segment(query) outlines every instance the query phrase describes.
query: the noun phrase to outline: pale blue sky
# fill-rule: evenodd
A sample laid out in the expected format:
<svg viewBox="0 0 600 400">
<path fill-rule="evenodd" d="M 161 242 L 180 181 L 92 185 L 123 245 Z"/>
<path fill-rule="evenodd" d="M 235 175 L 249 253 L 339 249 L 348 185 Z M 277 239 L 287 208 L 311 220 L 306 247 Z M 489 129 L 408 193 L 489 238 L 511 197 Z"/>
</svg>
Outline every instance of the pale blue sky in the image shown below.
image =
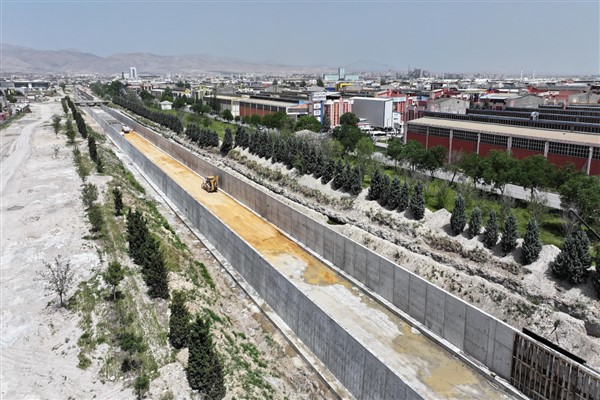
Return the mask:
<svg viewBox="0 0 600 400">
<path fill-rule="evenodd" d="M 600 4 L 599 0 L 583 1 L 379 1 L 139 1 L 71 0 L 55 1 L 2 0 L 2 42 L 11 44 L 50 50 L 71 48 L 104 56 L 121 52 L 151 52 L 157 54 L 208 54 L 241 58 L 250 61 L 273 61 L 285 64 L 347 66 L 349 70 L 356 61 L 365 60 L 385 65 L 394 70 L 405 71 L 409 65 L 437 72 L 497 72 L 517 75 L 522 68 L 527 76 L 534 68 L 537 73 L 580 74 L 600 74 Z"/>
</svg>

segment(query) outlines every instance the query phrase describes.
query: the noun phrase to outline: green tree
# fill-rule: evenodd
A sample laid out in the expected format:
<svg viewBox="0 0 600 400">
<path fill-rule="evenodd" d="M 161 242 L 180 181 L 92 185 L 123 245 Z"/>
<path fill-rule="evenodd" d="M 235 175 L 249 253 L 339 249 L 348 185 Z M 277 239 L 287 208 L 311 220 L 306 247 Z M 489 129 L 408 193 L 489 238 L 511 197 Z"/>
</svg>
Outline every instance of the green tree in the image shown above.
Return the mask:
<svg viewBox="0 0 600 400">
<path fill-rule="evenodd" d="M 399 160 L 401 160 L 404 149 L 404 145 L 401 140 L 392 140 L 388 142 L 388 146 L 386 152 L 389 157 L 395 162 L 395 169 L 397 169 L 397 165 Z"/>
<path fill-rule="evenodd" d="M 234 117 L 230 109 L 224 109 L 221 113 L 221 117 L 224 119 L 229 122 L 233 120 L 234 118 Z"/>
<path fill-rule="evenodd" d="M 167 86 L 164 90 L 161 96 L 160 101 L 168 101 L 173 102 L 173 95 L 172 90 L 171 88 Z"/>
<path fill-rule="evenodd" d="M 316 85 L 320 87 L 324 87 L 324 83 L 322 79 L 319 77 L 318 79 L 317 77 Z"/>
<path fill-rule="evenodd" d="M 125 272 L 120 263 L 115 260 L 110 263 L 106 272 L 103 277 L 106 283 L 112 288 L 111 293 L 112 291 L 113 300 L 117 299 L 116 298 L 116 288 L 124 278 Z"/>
<path fill-rule="evenodd" d="M 551 269 L 555 276 L 562 280 L 566 280 L 574 284 L 585 282 L 588 267 L 584 265 L 580 256 L 581 251 L 577 236 L 579 236 L 578 232 L 573 235 L 568 235 L 565 239 L 561 251 L 551 264 Z"/>
<path fill-rule="evenodd" d="M 153 95 L 149 92 L 146 90 L 142 90 L 139 94 L 143 102 L 147 104 L 153 103 L 155 99 Z"/>
<path fill-rule="evenodd" d="M 536 220 L 532 218 L 529 221 L 527 225 L 523 243 L 522 248 L 521 263 L 524 265 L 528 265 L 534 262 L 538 259 L 542 249 L 542 244 L 540 240 L 540 232 L 539 227 Z"/>
<path fill-rule="evenodd" d="M 55 134 L 58 135 L 61 125 L 61 117 L 58 115 L 53 115 L 52 118 L 52 127 L 54 131 Z"/>
<path fill-rule="evenodd" d="M 180 349 L 188 346 L 188 342 L 190 333 L 190 322 L 191 316 L 185 302 L 185 294 L 180 291 L 175 291 L 173 294 L 172 301 L 170 307 L 171 314 L 169 320 L 169 340 L 172 346 L 177 349 Z"/>
<path fill-rule="evenodd" d="M 123 205 L 122 194 L 121 190 L 117 187 L 115 187 L 112 192 L 113 194 L 114 201 L 115 215 L 118 216 L 122 215 Z"/>
<path fill-rule="evenodd" d="M 484 172 L 485 167 L 481 157 L 475 153 L 467 153 L 462 159 L 459 165 L 460 170 L 462 170 L 465 175 L 473 180 L 473 184 L 476 185 L 483 178 Z"/>
<path fill-rule="evenodd" d="M 321 182 L 322 184 L 326 184 L 332 180 L 334 176 L 335 172 L 335 162 L 331 159 L 329 159 L 322 173 L 321 178 Z"/>
<path fill-rule="evenodd" d="M 517 244 L 518 233 L 517 220 L 514 214 L 510 213 L 504 224 L 501 240 L 502 253 L 504 257 L 509 254 L 516 248 Z"/>
<path fill-rule="evenodd" d="M 358 127 L 351 125 L 339 125 L 333 130 L 332 137 L 337 140 L 342 144 L 343 148 L 344 154 L 347 154 L 354 151 L 359 140 L 365 136 Z"/>
<path fill-rule="evenodd" d="M 404 151 L 402 157 L 402 159 L 409 163 L 411 170 L 415 171 L 417 167 L 422 164 L 422 161 L 425 155 L 426 151 L 422 144 L 416 141 L 410 140 L 404 147 Z"/>
<path fill-rule="evenodd" d="M 93 203 L 98 199 L 98 195 L 99 195 L 97 187 L 93 184 L 89 183 L 87 183 L 83 185 L 82 193 L 81 197 L 86 209 L 88 209 L 93 206 Z"/>
<path fill-rule="evenodd" d="M 443 146 L 439 145 L 426 150 L 422 155 L 419 160 L 418 165 L 423 169 L 429 172 L 431 177 L 433 178 L 434 172 L 443 167 L 444 163 L 447 153 L 447 149 Z"/>
<path fill-rule="evenodd" d="M 460 195 L 458 195 L 455 200 L 455 205 L 452 214 L 450 222 L 452 232 L 456 235 L 462 233 L 465 227 L 467 220 L 466 214 L 466 210 L 464 198 Z"/>
<path fill-rule="evenodd" d="M 401 191 L 399 202 L 397 209 L 401 212 L 407 209 L 410 205 L 410 189 L 407 181 L 405 181 L 402 186 Z"/>
<path fill-rule="evenodd" d="M 340 118 L 340 125 L 346 125 L 357 126 L 359 121 L 359 119 L 354 113 L 350 112 L 345 112 Z"/>
<path fill-rule="evenodd" d="M 397 176 L 395 176 L 392 181 L 390 189 L 390 192 L 387 203 L 387 207 L 391 210 L 395 210 L 399 206 L 400 202 L 402 189 L 399 180 Z"/>
<path fill-rule="evenodd" d="M 486 184 L 490 185 L 499 190 L 503 196 L 506 184 L 515 181 L 518 169 L 517 159 L 515 159 L 504 150 L 491 150 L 485 158 L 481 161 L 483 164 L 483 179 Z"/>
<path fill-rule="evenodd" d="M 322 131 L 329 131 L 329 130 L 331 127 L 331 121 L 329 117 L 330 116 L 324 115 L 322 119 L 321 128 Z"/>
<path fill-rule="evenodd" d="M 379 203 L 382 207 L 386 207 L 388 204 L 389 199 L 391 191 L 391 185 L 392 183 L 389 175 L 385 174 L 382 174 L 380 182 L 380 192 Z"/>
<path fill-rule="evenodd" d="M 484 232 L 483 242 L 485 247 L 489 249 L 493 248 L 496 244 L 498 240 L 498 227 L 496 213 L 493 209 L 489 213 L 488 220 Z"/>
<path fill-rule="evenodd" d="M 413 195 L 410 200 L 410 209 L 412 214 L 415 219 L 420 220 L 424 217 L 425 209 L 425 203 L 423 187 L 423 183 L 419 181 L 415 186 L 414 189 Z"/>
<path fill-rule="evenodd" d="M 579 216 L 585 220 L 589 224 L 596 226 L 600 226 L 600 177 L 578 174 L 573 176 L 559 188 L 561 203 L 562 208 L 574 208 Z"/>
<path fill-rule="evenodd" d="M 102 228 L 104 225 L 104 220 L 102 212 L 100 207 L 96 205 L 92 205 L 88 210 L 88 218 L 92 227 L 90 232 L 96 233 L 101 232 Z"/>
<path fill-rule="evenodd" d="M 97 162 L 98 160 L 98 155 L 97 148 L 94 136 L 89 134 L 88 139 L 88 148 L 90 157 L 92 161 Z"/>
<path fill-rule="evenodd" d="M 313 116 L 302 116 L 297 119 L 295 129 L 296 131 L 305 130 L 309 130 L 315 132 L 320 132 L 321 128 L 321 124 L 317 118 Z"/>
<path fill-rule="evenodd" d="M 233 147 L 233 137 L 232 132 L 228 127 L 225 131 L 225 134 L 223 142 L 220 149 L 220 152 L 222 156 L 226 156 Z"/>
<path fill-rule="evenodd" d="M 549 163 L 543 155 L 534 155 L 523 158 L 519 163 L 520 167 L 516 175 L 516 183 L 530 190 L 533 195 L 535 189 L 538 189 L 546 185 L 554 174 L 554 169 L 553 165 Z"/>
<path fill-rule="evenodd" d="M 368 192 L 368 200 L 378 200 L 381 195 L 381 188 L 382 174 L 380 169 L 376 168 L 371 179 L 371 181 Z"/>
<path fill-rule="evenodd" d="M 196 113 L 199 114 L 205 114 L 209 112 L 210 112 L 211 108 L 210 106 L 205 104 L 200 103 L 196 103 L 191 106 L 191 110 Z"/>
<path fill-rule="evenodd" d="M 472 209 L 469 221 L 468 231 L 470 238 L 476 237 L 480 234 L 482 222 L 482 211 L 478 206 Z"/>
<path fill-rule="evenodd" d="M 76 133 L 74 129 L 72 120 L 70 116 L 68 116 L 66 122 L 66 134 L 68 139 L 68 143 L 70 144 L 74 144 L 75 142 Z"/>
<path fill-rule="evenodd" d="M 142 267 L 142 271 L 146 283 L 149 289 L 148 293 L 151 297 L 165 299 L 169 298 L 168 270 L 167 269 L 163 251 L 160 247 L 160 243 L 158 239 L 152 235 L 148 235 L 144 244 L 142 251 L 143 256 Z"/>
<path fill-rule="evenodd" d="M 361 172 L 361 169 L 357 166 L 355 166 L 350 176 L 350 193 L 355 196 L 358 196 L 362 191 L 363 176 Z"/>
<path fill-rule="evenodd" d="M 375 150 L 374 145 L 370 138 L 363 136 L 357 141 L 355 150 L 356 158 L 356 162 L 359 167 L 362 171 L 366 171 L 368 166 L 372 160 L 372 156 Z"/>
<path fill-rule="evenodd" d="M 214 348 L 210 328 L 208 323 L 198 316 L 192 324 L 192 328 L 190 333 L 188 366 L 186 371 L 189 384 L 193 390 L 197 390 L 202 394 L 204 398 L 211 400 L 220 400 L 225 396 L 226 392 L 224 384 L 222 365 L 218 355 Z"/>
<path fill-rule="evenodd" d="M 177 110 L 182 109 L 186 104 L 186 97 L 184 96 L 178 96 L 173 102 L 173 103 L 172 107 Z"/>
</svg>

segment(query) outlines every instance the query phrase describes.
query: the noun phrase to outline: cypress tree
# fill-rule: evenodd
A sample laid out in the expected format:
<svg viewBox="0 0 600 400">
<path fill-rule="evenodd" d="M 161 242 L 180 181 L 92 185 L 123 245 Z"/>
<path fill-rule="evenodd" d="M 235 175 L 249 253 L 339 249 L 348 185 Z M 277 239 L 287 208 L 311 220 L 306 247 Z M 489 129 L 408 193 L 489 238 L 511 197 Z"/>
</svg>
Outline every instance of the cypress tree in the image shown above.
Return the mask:
<svg viewBox="0 0 600 400">
<path fill-rule="evenodd" d="M 528 265 L 537 260 L 542 249 L 542 245 L 539 236 L 539 227 L 535 219 L 530 219 L 527 225 L 523 243 L 522 248 L 522 252 L 521 263 L 524 265 Z"/>
<path fill-rule="evenodd" d="M 330 159 L 327 163 L 321 177 L 321 182 L 322 184 L 326 184 L 332 180 L 334 175 L 335 169 L 335 163 L 334 161 Z"/>
<path fill-rule="evenodd" d="M 127 238 L 129 245 L 129 255 L 137 265 L 143 265 L 142 250 L 149 234 L 146 221 L 141 212 L 138 210 L 132 211 L 130 208 L 127 218 L 126 229 L 127 227 Z"/>
<path fill-rule="evenodd" d="M 496 245 L 498 238 L 498 227 L 496 217 L 496 212 L 493 210 L 491 210 L 488 219 L 485 229 L 484 234 L 484 246 L 490 249 Z"/>
<path fill-rule="evenodd" d="M 399 206 L 400 202 L 401 192 L 402 191 L 398 177 L 395 176 L 392 181 L 387 203 L 387 207 L 391 210 L 395 210 Z"/>
<path fill-rule="evenodd" d="M 508 217 L 505 222 L 504 227 L 502 234 L 501 241 L 502 252 L 503 256 L 507 255 L 515 249 L 517 245 L 518 232 L 517 221 L 515 215 L 511 213 Z"/>
<path fill-rule="evenodd" d="M 98 158 L 96 143 L 94 138 L 91 134 L 89 137 L 88 135 L 88 144 L 89 154 L 92 161 L 97 162 Z"/>
<path fill-rule="evenodd" d="M 169 297 L 168 275 L 164 255 L 160 248 L 160 243 L 157 238 L 149 234 L 143 249 L 143 257 L 142 270 L 145 281 L 149 288 L 148 293 L 151 297 L 166 299 Z"/>
<path fill-rule="evenodd" d="M 220 152 L 222 156 L 226 156 L 233 147 L 233 140 L 232 133 L 230 129 L 226 129 L 224 139 L 220 149 Z"/>
<path fill-rule="evenodd" d="M 344 169 L 343 187 L 343 191 L 350 192 L 353 182 L 353 176 L 354 176 L 352 168 L 350 164 L 348 163 Z"/>
<path fill-rule="evenodd" d="M 360 169 L 357 165 L 353 170 L 352 177 L 352 183 L 350 189 L 351 194 L 355 196 L 358 196 L 362 191 L 362 187 L 363 177 Z"/>
<path fill-rule="evenodd" d="M 209 324 L 198 316 L 192 324 L 189 341 L 189 351 L 188 366 L 186 371 L 189 384 L 192 389 L 197 390 L 207 399 L 214 400 L 219 400 L 223 398 L 226 393 L 221 362 L 214 348 L 210 331 Z"/>
<path fill-rule="evenodd" d="M 452 232 L 456 235 L 462 233 L 465 227 L 467 219 L 466 214 L 466 210 L 465 203 L 464 199 L 462 195 L 458 195 L 455 200 L 455 206 L 451 218 L 450 223 Z"/>
<path fill-rule="evenodd" d="M 406 210 L 410 205 L 410 193 L 409 186 L 407 181 L 405 181 L 402 186 L 400 196 L 399 203 L 397 209 L 401 212 Z"/>
<path fill-rule="evenodd" d="M 179 291 L 175 291 L 173 294 L 172 302 L 170 306 L 171 315 L 169 321 L 169 340 L 172 346 L 177 349 L 180 349 L 188 346 L 188 342 L 190 333 L 190 314 L 185 302 L 185 296 L 183 292 Z"/>
<path fill-rule="evenodd" d="M 379 203 L 382 207 L 386 207 L 388 203 L 390 195 L 391 189 L 391 182 L 390 177 L 386 174 L 382 174 L 379 186 L 380 186 L 380 190 Z"/>
<path fill-rule="evenodd" d="M 368 193 L 368 199 L 371 200 L 377 200 L 380 198 L 381 192 L 381 180 L 382 176 L 381 172 L 379 168 L 377 168 L 373 174 L 369 188 Z"/>
<path fill-rule="evenodd" d="M 343 186 L 344 182 L 344 165 L 340 159 L 336 164 L 335 173 L 333 179 L 332 186 L 334 190 L 337 190 Z"/>
<path fill-rule="evenodd" d="M 582 270 L 583 270 L 581 262 L 579 258 L 579 249 L 574 235 L 570 235 L 565 238 L 561 251 L 551 264 L 551 269 L 556 277 L 562 280 L 567 280 L 573 283 L 579 283 L 583 277 Z"/>
<path fill-rule="evenodd" d="M 481 230 L 482 220 L 482 213 L 480 207 L 476 207 L 472 209 L 469 221 L 468 231 L 470 238 L 472 238 L 479 235 Z"/>
<path fill-rule="evenodd" d="M 120 189 L 116 187 L 115 187 L 112 192 L 113 193 L 114 201 L 115 215 L 118 216 L 122 215 L 123 204 L 122 197 L 122 193 Z"/>
<path fill-rule="evenodd" d="M 590 268 L 592 264 L 592 260 L 590 252 L 590 242 L 588 237 L 585 231 L 579 230 L 575 235 L 576 245 L 577 243 L 578 256 L 580 261 L 582 265 L 582 268 L 586 270 Z"/>
<path fill-rule="evenodd" d="M 422 182 L 418 182 L 415 186 L 413 195 L 410 201 L 410 209 L 414 218 L 420 221 L 424 217 L 425 209 L 425 202 Z"/>
</svg>

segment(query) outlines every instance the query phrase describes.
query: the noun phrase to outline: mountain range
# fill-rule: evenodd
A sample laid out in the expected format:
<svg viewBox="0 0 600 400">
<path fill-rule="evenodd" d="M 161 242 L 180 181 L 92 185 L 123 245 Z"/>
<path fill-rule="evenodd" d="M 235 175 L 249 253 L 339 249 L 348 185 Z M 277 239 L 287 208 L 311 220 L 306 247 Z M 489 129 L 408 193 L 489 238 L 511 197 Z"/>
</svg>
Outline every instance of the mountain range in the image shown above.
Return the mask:
<svg viewBox="0 0 600 400">
<path fill-rule="evenodd" d="M 104 57 L 71 49 L 63 50 L 41 50 L 7 44 L 0 44 L 2 59 L 2 72 L 41 73 L 59 73 L 116 75 L 122 72 L 128 72 L 130 67 L 135 66 L 139 74 L 192 74 L 216 72 L 247 73 L 320 73 L 333 70 L 327 66 L 297 66 L 272 63 L 262 63 L 250 62 L 234 58 L 220 57 L 205 54 L 193 55 L 160 55 L 149 53 L 120 53 Z"/>
</svg>

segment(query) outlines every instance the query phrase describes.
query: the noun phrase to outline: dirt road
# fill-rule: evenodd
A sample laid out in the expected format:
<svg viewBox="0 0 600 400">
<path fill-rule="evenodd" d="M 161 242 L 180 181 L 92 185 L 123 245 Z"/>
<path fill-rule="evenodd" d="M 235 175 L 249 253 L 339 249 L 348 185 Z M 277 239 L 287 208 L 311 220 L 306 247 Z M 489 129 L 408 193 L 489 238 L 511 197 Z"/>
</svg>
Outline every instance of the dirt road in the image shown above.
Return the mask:
<svg viewBox="0 0 600 400">
<path fill-rule="evenodd" d="M 2 179 L 0 196 L 1 216 L 0 306 L 1 310 L 0 337 L 1 358 L 0 363 L 1 399 L 127 398 L 133 397 L 130 390 L 121 393 L 121 383 L 104 383 L 97 380 L 95 371 L 78 369 L 78 341 L 82 332 L 78 327 L 79 315 L 57 307 L 56 295 L 46 293 L 43 282 L 36 279 L 36 273 L 43 268 L 43 260 L 52 261 L 58 254 L 68 257 L 75 268 L 77 281 L 87 278 L 99 264 L 96 248 L 83 238 L 90 231 L 84 222 L 82 205 L 79 197 L 81 181 L 75 172 L 70 148 L 66 147 L 64 135 L 56 136 L 49 125 L 52 114 L 62 114 L 60 102 L 32 104 L 32 112 L 1 132 L 1 163 Z M 54 157 L 54 145 L 60 146 L 58 157 Z"/>
</svg>

